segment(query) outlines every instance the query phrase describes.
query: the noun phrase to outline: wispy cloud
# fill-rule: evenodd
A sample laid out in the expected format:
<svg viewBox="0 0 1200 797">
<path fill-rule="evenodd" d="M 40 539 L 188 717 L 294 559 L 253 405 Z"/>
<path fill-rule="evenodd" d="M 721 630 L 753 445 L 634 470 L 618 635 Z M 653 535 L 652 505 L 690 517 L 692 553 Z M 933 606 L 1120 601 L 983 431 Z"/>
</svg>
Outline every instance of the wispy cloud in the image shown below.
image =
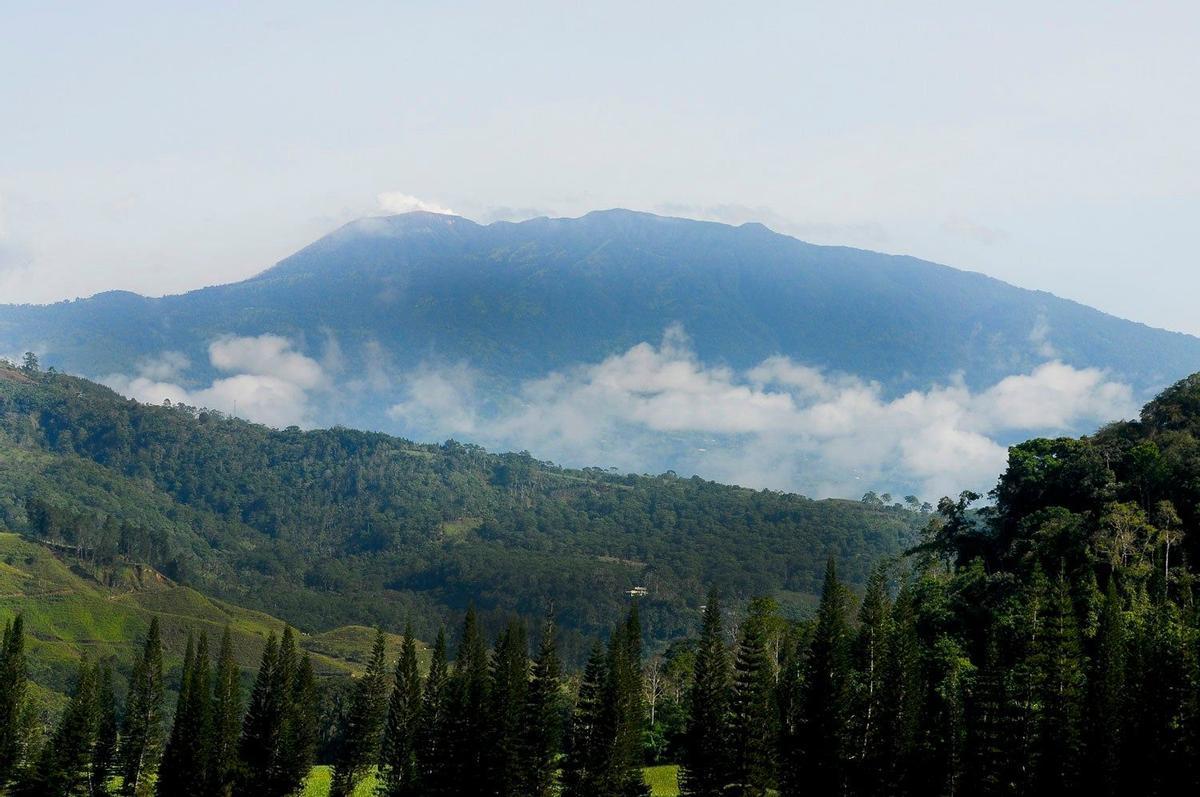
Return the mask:
<svg viewBox="0 0 1200 797">
<path fill-rule="evenodd" d="M 378 194 L 377 199 L 380 210 L 385 213 L 396 214 L 418 211 L 423 211 L 440 214 L 457 215 L 454 211 L 438 203 L 426 200 L 398 191 L 390 191 Z"/>
</svg>

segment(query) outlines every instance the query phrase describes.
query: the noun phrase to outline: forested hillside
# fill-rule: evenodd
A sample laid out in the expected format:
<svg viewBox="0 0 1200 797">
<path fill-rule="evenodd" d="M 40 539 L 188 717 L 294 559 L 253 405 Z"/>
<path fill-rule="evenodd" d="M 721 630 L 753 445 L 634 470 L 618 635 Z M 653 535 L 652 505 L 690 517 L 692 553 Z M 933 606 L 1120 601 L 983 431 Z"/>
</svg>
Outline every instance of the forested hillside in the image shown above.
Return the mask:
<svg viewBox="0 0 1200 797">
<path fill-rule="evenodd" d="M 644 587 L 643 618 L 649 639 L 669 640 L 688 632 L 708 585 L 717 584 L 735 600 L 773 593 L 794 612 L 813 606 L 825 558 L 837 558 L 851 583 L 862 584 L 874 560 L 903 550 L 924 520 L 920 511 L 882 502 L 812 501 L 800 496 L 738 488 L 673 476 L 624 476 L 602 470 L 564 470 L 520 454 L 498 455 L 460 444 L 420 445 L 384 435 L 340 429 L 276 431 L 189 406 L 142 406 L 83 379 L 30 369 L 4 368 L 0 370 L 0 523 L 33 537 L 75 548 L 82 559 L 146 561 L 176 580 L 232 602 L 270 612 L 311 631 L 353 623 L 399 629 L 410 616 L 420 638 L 431 639 L 439 625 L 473 602 L 486 629 L 498 629 L 513 612 L 533 619 L 555 610 L 568 657 L 585 656 L 588 639 L 605 630 L 635 587 Z"/>
</svg>

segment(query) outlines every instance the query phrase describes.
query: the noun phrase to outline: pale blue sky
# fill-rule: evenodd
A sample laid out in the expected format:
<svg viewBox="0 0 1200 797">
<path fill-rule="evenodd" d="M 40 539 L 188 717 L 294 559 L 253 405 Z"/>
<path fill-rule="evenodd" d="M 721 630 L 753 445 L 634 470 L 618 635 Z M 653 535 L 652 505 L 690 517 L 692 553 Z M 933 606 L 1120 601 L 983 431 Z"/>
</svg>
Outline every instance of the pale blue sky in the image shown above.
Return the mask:
<svg viewBox="0 0 1200 797">
<path fill-rule="evenodd" d="M 44 301 L 120 287 L 154 295 L 249 276 L 346 219 L 406 206 L 379 195 L 409 195 L 482 221 L 535 214 L 572 215 L 612 205 L 738 222 L 754 219 L 811 241 L 913 254 L 1067 296 L 1136 320 L 1200 334 L 1200 272 L 1195 239 L 1200 207 L 1200 5 L 1194 2 L 814 3 L 485 3 L 29 3 L 0 0 L 0 301 Z"/>
</svg>

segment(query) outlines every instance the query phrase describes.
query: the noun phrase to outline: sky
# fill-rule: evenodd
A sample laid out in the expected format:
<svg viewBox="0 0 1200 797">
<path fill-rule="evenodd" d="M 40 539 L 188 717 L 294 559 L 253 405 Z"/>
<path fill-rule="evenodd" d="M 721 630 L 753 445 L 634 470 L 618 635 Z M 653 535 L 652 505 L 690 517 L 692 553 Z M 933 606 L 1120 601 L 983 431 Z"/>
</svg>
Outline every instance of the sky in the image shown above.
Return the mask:
<svg viewBox="0 0 1200 797">
<path fill-rule="evenodd" d="M 1194 232 L 1200 209 L 1200 5 L 1194 2 L 817 3 L 791 2 L 421 3 L 42 3 L 0 2 L 0 302 L 50 301 L 119 288 L 157 295 L 250 276 L 349 219 L 419 207 L 450 210 L 483 222 L 620 207 L 739 223 L 754 220 L 806 240 L 911 254 L 1056 293 L 1135 321 L 1200 334 L 1194 299 L 1200 287 Z"/>
</svg>

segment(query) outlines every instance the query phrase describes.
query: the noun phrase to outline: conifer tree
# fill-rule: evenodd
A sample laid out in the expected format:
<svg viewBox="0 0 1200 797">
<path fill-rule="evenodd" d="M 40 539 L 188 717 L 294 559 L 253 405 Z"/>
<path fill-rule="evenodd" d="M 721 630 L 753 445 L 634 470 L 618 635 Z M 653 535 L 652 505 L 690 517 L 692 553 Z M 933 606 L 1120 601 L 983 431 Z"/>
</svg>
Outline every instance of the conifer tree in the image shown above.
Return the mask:
<svg viewBox="0 0 1200 797">
<path fill-rule="evenodd" d="M 410 623 L 406 628 L 400 654 L 393 677 L 380 764 L 381 793 L 389 797 L 414 797 L 419 794 L 418 766 L 417 761 L 418 737 L 422 712 L 422 686 L 418 668 L 417 649 Z"/>
<path fill-rule="evenodd" d="M 452 767 L 457 772 L 458 790 L 463 795 L 484 795 L 488 790 L 486 746 L 479 741 L 487 738 L 489 729 L 488 702 L 489 671 L 487 650 L 479 629 L 475 612 L 471 606 L 464 617 L 463 630 L 450 683 L 450 703 L 449 720 L 450 732 L 448 756 Z"/>
<path fill-rule="evenodd" d="M 116 772 L 118 746 L 119 742 L 119 725 L 117 715 L 113 665 L 106 661 L 101 667 L 98 676 L 98 726 L 92 765 L 91 794 L 107 793 L 107 783 Z"/>
<path fill-rule="evenodd" d="M 207 782 L 207 793 L 216 797 L 225 797 L 231 792 L 236 774 L 238 743 L 242 725 L 242 712 L 240 688 L 240 676 L 234 655 L 230 630 L 227 625 L 222 636 L 214 682 L 212 702 L 211 736 Z"/>
<path fill-rule="evenodd" d="M 235 794 L 251 797 L 263 797 L 272 793 L 270 789 L 278 766 L 277 761 L 281 739 L 284 712 L 283 697 L 278 690 L 279 645 L 273 632 L 265 644 L 243 722 L 238 751 L 239 763 Z"/>
<path fill-rule="evenodd" d="M 886 587 L 886 566 L 880 565 L 874 569 L 868 580 L 858 619 L 858 627 L 853 644 L 852 655 L 851 713 L 852 719 L 850 746 L 847 752 L 851 767 L 850 781 L 856 794 L 869 795 L 876 793 L 884 780 L 884 770 L 887 765 L 885 742 L 881 729 L 881 718 L 886 688 L 884 680 L 886 651 L 890 618 L 890 604 Z"/>
<path fill-rule="evenodd" d="M 1080 760 L 1083 740 L 1082 728 L 1085 688 L 1085 677 L 1082 667 L 1082 651 L 1069 584 L 1061 571 L 1051 590 L 1044 612 L 1039 655 L 1039 700 L 1042 706 L 1037 778 L 1039 793 L 1067 795 L 1076 793 L 1080 785 Z"/>
<path fill-rule="evenodd" d="M 785 795 L 815 792 L 832 797 L 843 794 L 845 790 L 844 758 L 847 735 L 846 700 L 849 681 L 849 632 L 847 620 L 845 590 L 837 579 L 835 563 L 830 559 L 827 564 L 815 631 L 807 659 L 795 750 L 788 751 L 798 759 L 793 771 L 798 773 L 800 782 L 784 783 Z"/>
<path fill-rule="evenodd" d="M 725 644 L 718 593 L 715 588 L 709 592 L 704 609 L 703 622 L 694 665 L 693 678 L 689 696 L 690 709 L 685 735 L 682 765 L 680 775 L 682 793 L 694 797 L 720 797 L 725 794 L 725 786 L 731 782 L 729 768 L 730 741 L 727 735 L 729 724 L 729 695 L 732 682 L 728 649 Z"/>
<path fill-rule="evenodd" d="M 279 794 L 290 794 L 303 787 L 314 763 L 317 747 L 317 702 L 318 698 L 315 674 L 310 656 L 306 651 L 296 664 L 286 707 L 282 752 L 282 775 Z M 283 641 L 291 644 L 294 656 L 294 640 L 290 639 L 290 629 L 285 629 Z"/>
<path fill-rule="evenodd" d="M 742 626 L 734 666 L 733 685 L 729 716 L 730 772 L 733 789 L 725 792 L 736 797 L 762 797 L 774 783 L 774 759 L 777 718 L 774 689 L 775 685 L 774 666 L 768 654 L 768 620 L 775 610 L 774 601 L 761 598 L 751 602 L 748 615 Z"/>
<path fill-rule="evenodd" d="M 563 775 L 563 793 L 565 797 L 607 797 L 605 780 L 609 757 L 610 738 L 605 720 L 605 694 L 608 681 L 608 660 L 602 648 L 598 644 L 593 647 L 582 676 L 577 699 L 570 722 Z"/>
<path fill-rule="evenodd" d="M 562 665 L 557 652 L 556 631 L 553 622 L 547 620 L 543 627 L 537 656 L 533 664 L 524 721 L 522 753 L 525 793 L 531 797 L 548 797 L 555 793 L 555 759 L 563 740 Z"/>
<path fill-rule="evenodd" d="M 91 665 L 85 656 L 80 662 L 76 680 L 69 702 L 51 738 L 43 749 L 36 766 L 17 792 L 32 797 L 51 797 L 89 794 L 92 781 L 92 764 L 99 724 L 98 683 L 98 668 Z"/>
<path fill-rule="evenodd" d="M 489 793 L 501 797 L 518 797 L 523 793 L 522 747 L 526 703 L 529 689 L 528 642 L 524 626 L 515 620 L 510 622 L 497 641 L 492 659 L 488 695 L 489 707 L 489 742 L 488 747 Z"/>
<path fill-rule="evenodd" d="M 901 587 L 892 610 L 886 641 L 882 683 L 884 694 L 881 699 L 880 736 L 884 750 L 883 757 L 885 762 L 879 792 L 885 795 L 897 795 L 906 793 L 906 785 L 911 782 L 911 771 L 916 743 L 916 731 L 922 709 L 922 693 L 920 681 L 920 648 L 917 634 L 913 593 L 907 584 Z"/>
<path fill-rule="evenodd" d="M 209 768 L 212 739 L 212 684 L 207 637 L 202 631 L 196 646 L 189 675 L 187 696 L 180 698 L 184 713 L 182 719 L 177 712 L 176 725 L 182 724 L 180 735 L 181 743 L 177 763 L 181 775 L 180 788 L 172 793 L 188 797 L 208 797 Z"/>
<path fill-rule="evenodd" d="M 156 770 L 161 752 L 163 737 L 162 716 L 164 693 L 161 644 L 158 619 L 154 617 L 151 621 L 140 657 L 136 663 L 132 674 L 125 716 L 121 734 L 121 748 L 122 794 L 130 796 L 148 794 L 151 788 L 151 775 Z"/>
<path fill-rule="evenodd" d="M 1126 634 L 1123 609 L 1117 589 L 1115 576 L 1110 576 L 1096 635 L 1088 685 L 1086 735 L 1086 749 L 1084 777 L 1088 793 L 1100 797 L 1115 797 L 1119 788 L 1124 708 Z"/>
<path fill-rule="evenodd" d="M 449 758 L 449 745 L 451 734 L 451 724 L 449 698 L 449 676 L 445 630 L 440 628 L 433 648 L 430 667 L 423 689 L 420 718 L 416 739 L 417 747 L 416 752 L 419 784 L 423 794 L 438 797 L 453 793 L 454 775 Z"/>
<path fill-rule="evenodd" d="M 177 794 L 182 795 L 196 773 L 190 771 L 187 759 L 190 755 L 190 749 L 196 741 L 191 732 L 192 719 L 189 715 L 193 682 L 194 658 L 194 641 L 190 632 L 187 639 L 182 671 L 180 689 L 173 723 L 162 753 L 156 784 L 157 794 L 161 797 Z"/>
<path fill-rule="evenodd" d="M 332 797 L 348 797 L 362 779 L 380 759 L 381 743 L 388 710 L 388 678 L 385 659 L 386 640 L 382 630 L 378 628 L 367 668 L 356 684 L 348 718 L 345 737 L 335 764 L 330 793 Z"/>
<path fill-rule="evenodd" d="M 642 676 L 642 642 L 638 603 L 634 601 L 624 622 L 615 629 L 610 639 L 607 667 L 607 681 L 604 692 L 603 731 L 606 735 L 603 741 L 608 747 L 608 760 L 601 776 L 601 782 L 606 793 L 618 797 L 640 797 L 649 793 L 642 774 L 643 742 L 646 720 L 644 706 Z"/>
<path fill-rule="evenodd" d="M 25 704 L 27 680 L 23 618 L 19 613 L 14 620 L 6 623 L 0 647 L 0 790 L 13 779 L 24 758 L 21 715 Z"/>
</svg>

